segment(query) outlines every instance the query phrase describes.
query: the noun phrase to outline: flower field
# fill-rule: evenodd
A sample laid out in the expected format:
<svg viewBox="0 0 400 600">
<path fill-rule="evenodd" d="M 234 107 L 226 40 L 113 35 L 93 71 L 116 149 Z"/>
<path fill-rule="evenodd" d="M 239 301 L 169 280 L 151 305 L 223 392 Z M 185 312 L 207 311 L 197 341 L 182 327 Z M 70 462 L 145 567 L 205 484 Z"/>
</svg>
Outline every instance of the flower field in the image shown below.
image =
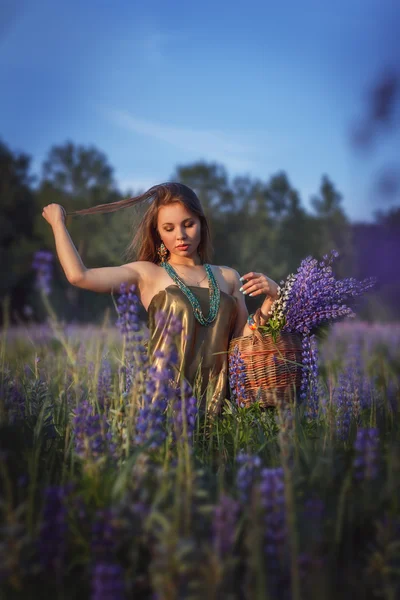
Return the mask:
<svg viewBox="0 0 400 600">
<path fill-rule="evenodd" d="M 400 442 L 399 421 L 400 379 L 400 324 L 368 324 L 355 321 L 335 324 L 318 344 L 318 390 L 312 390 L 314 411 L 306 410 L 307 402 L 263 410 L 256 404 L 246 409 L 232 398 L 217 416 L 198 409 L 197 390 L 184 385 L 179 390 L 171 387 L 169 366 L 174 363 L 173 340 L 180 323 L 170 323 L 171 355 L 158 357 L 159 367 L 147 365 L 142 325 L 132 316 L 135 297 L 126 295 L 118 300 L 118 323 L 102 327 L 81 327 L 57 323 L 54 314 L 45 326 L 5 328 L 1 334 L 0 525 L 0 598 L 66 598 L 175 600 L 182 599 L 291 599 L 382 598 L 394 600 L 400 596 Z"/>
</svg>

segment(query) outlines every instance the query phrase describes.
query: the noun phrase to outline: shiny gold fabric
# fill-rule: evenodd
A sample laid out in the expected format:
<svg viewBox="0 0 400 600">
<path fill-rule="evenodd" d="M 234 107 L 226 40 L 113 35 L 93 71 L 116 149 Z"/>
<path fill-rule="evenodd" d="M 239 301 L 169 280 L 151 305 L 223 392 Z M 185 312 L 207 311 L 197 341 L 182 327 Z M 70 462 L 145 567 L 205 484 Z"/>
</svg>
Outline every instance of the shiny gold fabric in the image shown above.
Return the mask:
<svg viewBox="0 0 400 600">
<path fill-rule="evenodd" d="M 220 305 L 218 315 L 212 324 L 208 326 L 201 325 L 195 318 L 192 307 L 188 299 L 176 284 L 172 284 L 154 296 L 148 308 L 148 324 L 150 335 L 148 347 L 150 356 L 157 350 L 163 350 L 166 337 L 163 328 L 155 327 L 155 315 L 157 311 L 161 310 L 180 319 L 183 325 L 183 329 L 180 337 L 178 350 L 180 354 L 179 372 L 175 375 L 177 382 L 181 372 L 193 387 L 196 382 L 201 392 L 201 408 L 212 414 L 218 413 L 228 392 L 228 346 L 235 327 L 238 310 L 235 298 L 224 292 L 220 292 Z M 204 315 L 209 313 L 209 289 L 196 286 L 188 286 L 197 298 L 199 302 Z M 196 373 L 199 369 L 202 379 L 201 386 L 196 377 Z M 209 391 L 205 394 L 207 386 L 210 382 Z M 218 352 L 223 354 L 213 354 Z"/>
</svg>

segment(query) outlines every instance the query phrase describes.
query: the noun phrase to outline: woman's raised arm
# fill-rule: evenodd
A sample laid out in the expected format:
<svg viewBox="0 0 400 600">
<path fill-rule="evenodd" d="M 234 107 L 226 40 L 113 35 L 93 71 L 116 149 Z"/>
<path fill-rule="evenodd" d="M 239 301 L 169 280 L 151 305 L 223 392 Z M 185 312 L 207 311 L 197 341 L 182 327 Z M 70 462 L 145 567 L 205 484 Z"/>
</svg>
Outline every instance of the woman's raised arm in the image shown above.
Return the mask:
<svg viewBox="0 0 400 600">
<path fill-rule="evenodd" d="M 69 282 L 75 286 L 97 292 L 102 292 L 107 293 L 113 290 L 118 291 L 120 284 L 125 282 L 129 285 L 135 284 L 138 285 L 147 264 L 143 261 L 133 262 L 122 266 L 87 269 L 83 263 L 81 258 L 73 242 L 65 225 L 65 212 L 62 206 L 57 204 L 51 204 L 43 208 L 42 216 L 51 224 L 54 234 L 57 254 L 65 274 Z"/>
</svg>

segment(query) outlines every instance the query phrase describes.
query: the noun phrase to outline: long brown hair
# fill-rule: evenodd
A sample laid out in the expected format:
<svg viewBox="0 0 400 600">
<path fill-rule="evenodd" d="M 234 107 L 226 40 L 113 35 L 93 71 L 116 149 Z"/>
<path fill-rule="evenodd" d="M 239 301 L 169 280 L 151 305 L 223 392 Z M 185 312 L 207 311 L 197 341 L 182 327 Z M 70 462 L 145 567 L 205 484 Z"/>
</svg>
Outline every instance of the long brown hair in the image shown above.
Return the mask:
<svg viewBox="0 0 400 600">
<path fill-rule="evenodd" d="M 157 264 L 161 261 L 156 250 L 162 242 L 157 230 L 158 209 L 163 206 L 179 202 L 200 219 L 201 229 L 201 236 L 198 251 L 202 264 L 210 262 L 213 251 L 210 228 L 199 199 L 193 190 L 184 184 L 173 182 L 167 182 L 152 187 L 141 195 L 110 203 L 102 204 L 90 208 L 65 213 L 69 215 L 83 215 L 113 212 L 125 208 L 137 205 L 147 201 L 149 207 L 145 212 L 137 231 L 132 241 L 128 246 L 124 254 L 128 259 L 136 256 L 136 260 L 153 262 Z"/>
</svg>

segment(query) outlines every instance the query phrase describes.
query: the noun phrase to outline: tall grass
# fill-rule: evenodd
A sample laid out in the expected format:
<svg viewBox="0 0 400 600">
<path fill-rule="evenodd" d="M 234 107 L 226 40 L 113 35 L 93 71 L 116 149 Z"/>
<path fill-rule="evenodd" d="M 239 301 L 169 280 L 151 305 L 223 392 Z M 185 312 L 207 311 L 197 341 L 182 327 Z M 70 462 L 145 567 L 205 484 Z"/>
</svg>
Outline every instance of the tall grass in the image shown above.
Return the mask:
<svg viewBox="0 0 400 600">
<path fill-rule="evenodd" d="M 369 325 L 358 323 L 335 325 L 320 349 L 319 413 L 314 420 L 306 416 L 303 405 L 283 406 L 263 411 L 257 403 L 247 410 L 226 399 L 220 416 L 198 411 L 192 428 L 186 417 L 190 395 L 183 393 L 180 405 L 169 403 L 163 416 L 153 413 L 154 428 L 144 441 L 138 436 L 145 378 L 138 376 L 128 392 L 126 384 L 126 345 L 108 316 L 103 326 L 81 328 L 60 324 L 51 309 L 45 327 L 9 328 L 5 304 L 5 325 L 1 334 L 0 465 L 1 503 L 0 582 L 1 598 L 20 598 L 134 598 L 172 600 L 191 598 L 235 599 L 383 598 L 393 600 L 400 595 L 400 464 L 398 419 L 400 358 L 400 325 Z M 378 443 L 372 444 L 372 428 L 378 432 Z"/>
</svg>

